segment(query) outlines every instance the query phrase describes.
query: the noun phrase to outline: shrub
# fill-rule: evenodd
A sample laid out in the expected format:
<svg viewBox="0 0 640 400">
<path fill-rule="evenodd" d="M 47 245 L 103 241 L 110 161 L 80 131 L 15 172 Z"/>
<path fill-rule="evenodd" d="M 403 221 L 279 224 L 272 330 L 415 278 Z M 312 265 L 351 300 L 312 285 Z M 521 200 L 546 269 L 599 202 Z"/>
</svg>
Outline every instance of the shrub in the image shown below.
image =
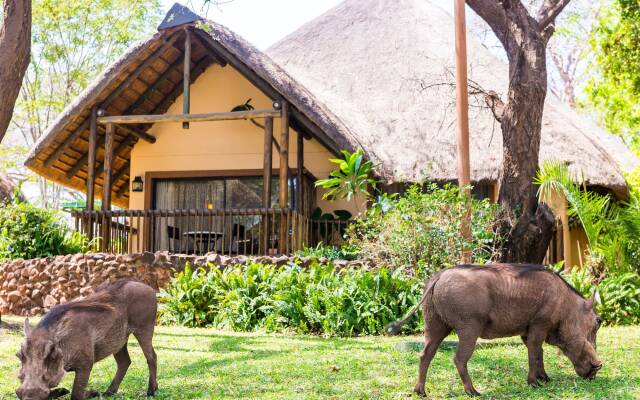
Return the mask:
<svg viewBox="0 0 640 400">
<path fill-rule="evenodd" d="M 492 257 L 495 239 L 492 227 L 497 211 L 497 205 L 491 204 L 489 200 L 472 200 L 472 241 L 466 244 L 460 233 L 460 226 L 465 208 L 465 201 L 457 187 L 450 185 L 439 187 L 433 184 L 411 186 L 403 196 L 386 200 L 387 207 L 372 207 L 366 218 L 358 219 L 347 231 L 347 242 L 364 257 L 369 258 L 379 264 L 416 272 L 427 276 L 438 270 L 458 263 L 465 247 L 471 250 L 474 262 L 484 263 Z"/>
<path fill-rule="evenodd" d="M 0 206 L 0 259 L 10 259 L 23 258 L 27 259 L 84 252 L 88 245 L 86 238 L 75 232 L 71 233 L 58 214 L 53 211 L 38 208 L 27 203 L 17 202 Z"/>
<path fill-rule="evenodd" d="M 359 254 L 357 250 L 350 246 L 344 245 L 340 247 L 325 245 L 322 243 L 318 243 L 317 247 L 306 247 L 302 250 L 296 252 L 295 255 L 299 257 L 312 257 L 319 258 L 323 257 L 330 261 L 339 260 L 354 260 L 358 258 Z"/>
<path fill-rule="evenodd" d="M 573 268 L 570 272 L 562 271 L 561 274 L 572 286 L 586 297 L 596 294 L 597 303 L 596 308 L 599 315 L 607 325 L 631 325 L 640 323 L 640 276 L 632 272 L 606 277 L 598 283 L 591 275 L 587 269 Z"/>
<path fill-rule="evenodd" d="M 201 269 L 194 271 L 187 266 L 160 295 L 161 303 L 160 322 L 164 324 L 176 324 L 188 326 L 212 326 L 240 331 L 249 331 L 260 329 L 343 336 L 380 334 L 388 323 L 403 316 L 414 305 L 419 301 L 423 284 L 420 280 L 402 274 L 400 270 L 392 271 L 383 268 L 376 271 L 355 270 L 345 269 L 338 271 L 331 265 L 314 263 L 308 270 L 294 264 L 278 267 L 270 265 L 252 264 L 227 268 L 222 272 L 215 267 L 208 271 Z M 405 326 L 405 332 L 415 332 L 420 325 L 420 319 L 417 315 L 412 322 Z"/>
</svg>

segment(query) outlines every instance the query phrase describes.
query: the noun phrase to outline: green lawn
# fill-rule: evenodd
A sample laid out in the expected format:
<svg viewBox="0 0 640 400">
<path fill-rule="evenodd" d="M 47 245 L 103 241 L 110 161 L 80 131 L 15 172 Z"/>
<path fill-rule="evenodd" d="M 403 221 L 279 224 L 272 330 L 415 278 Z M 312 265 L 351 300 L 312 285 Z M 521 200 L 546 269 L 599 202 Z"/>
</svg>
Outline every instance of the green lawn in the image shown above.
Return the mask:
<svg viewBox="0 0 640 400">
<path fill-rule="evenodd" d="M 390 399 L 411 398 L 418 362 L 417 346 L 406 343 L 419 341 L 421 337 L 330 339 L 308 336 L 287 336 L 257 333 L 243 334 L 212 330 L 160 327 L 154 340 L 159 359 L 159 386 L 158 399 L 310 399 L 319 398 L 342 399 Z M 577 378 L 569 362 L 553 348 L 546 347 L 546 368 L 553 382 L 543 387 L 531 388 L 526 385 L 527 360 L 525 347 L 515 338 L 482 343 L 471 359 L 470 370 L 475 386 L 486 398 L 505 399 L 640 399 L 640 327 L 602 328 L 598 348 L 605 366 L 594 382 Z M 466 398 L 452 361 L 456 338 L 452 336 L 443 344 L 430 369 L 427 380 L 427 389 L 432 398 Z M 14 355 L 21 341 L 21 334 L 3 329 L 0 333 L 0 399 L 14 398 L 19 363 Z M 147 375 L 146 364 L 137 343 L 130 344 L 133 363 L 116 398 L 137 399 L 145 398 Z M 105 390 L 115 370 L 115 362 L 110 358 L 99 363 L 93 371 L 90 386 L 98 390 Z M 71 388 L 71 374 L 64 379 L 62 386 Z M 16 323 L 21 319 L 4 317 L 4 321 Z"/>
</svg>

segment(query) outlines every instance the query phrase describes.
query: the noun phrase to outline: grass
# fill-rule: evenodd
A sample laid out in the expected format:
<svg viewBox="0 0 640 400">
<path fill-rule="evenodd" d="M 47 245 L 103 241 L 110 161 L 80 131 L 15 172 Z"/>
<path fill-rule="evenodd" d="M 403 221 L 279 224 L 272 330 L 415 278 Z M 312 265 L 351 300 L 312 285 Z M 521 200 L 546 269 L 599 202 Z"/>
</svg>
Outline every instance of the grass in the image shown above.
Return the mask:
<svg viewBox="0 0 640 400">
<path fill-rule="evenodd" d="M 414 397 L 411 393 L 416 377 L 419 345 L 420 337 L 368 337 L 348 339 L 334 338 L 328 339 L 310 336 L 287 336 L 258 333 L 246 334 L 203 329 L 159 327 L 153 340 L 159 357 L 159 399 L 402 399 Z M 526 384 L 527 362 L 526 348 L 515 338 L 480 343 L 470 362 L 470 372 L 476 388 L 488 399 L 640 399 L 640 327 L 603 328 L 599 336 L 599 352 L 605 366 L 594 381 L 585 381 L 576 376 L 568 360 L 551 347 L 545 347 L 546 368 L 553 382 L 543 387 L 533 389 Z M 427 389 L 431 398 L 466 398 L 452 360 L 455 349 L 455 337 L 451 336 L 441 347 L 427 376 Z M 13 399 L 18 382 L 16 376 L 20 365 L 15 354 L 22 340 L 21 333 L 2 329 L 0 333 L 0 399 Z M 133 363 L 116 399 L 145 399 L 147 376 L 146 364 L 137 343 L 131 342 L 129 347 Z M 115 362 L 110 358 L 95 365 L 89 386 L 98 390 L 105 390 L 115 371 Z M 73 374 L 68 374 L 61 385 L 70 389 Z M 5 322 L 18 323 L 21 319 L 3 317 Z"/>
</svg>

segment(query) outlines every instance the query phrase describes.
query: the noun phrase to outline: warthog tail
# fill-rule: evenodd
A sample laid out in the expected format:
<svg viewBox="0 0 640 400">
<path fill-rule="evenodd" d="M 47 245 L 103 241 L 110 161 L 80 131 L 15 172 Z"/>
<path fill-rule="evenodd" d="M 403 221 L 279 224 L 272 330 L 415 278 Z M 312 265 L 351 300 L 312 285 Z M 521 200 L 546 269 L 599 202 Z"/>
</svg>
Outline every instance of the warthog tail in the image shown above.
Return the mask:
<svg viewBox="0 0 640 400">
<path fill-rule="evenodd" d="M 433 288 L 440 277 L 440 272 L 439 272 L 433 276 L 428 283 L 419 302 L 407 313 L 403 319 L 389 323 L 384 330 L 385 335 L 389 336 L 393 336 L 398 334 L 403 326 L 409 322 L 414 316 L 420 308 L 429 295 L 433 294 Z"/>
</svg>

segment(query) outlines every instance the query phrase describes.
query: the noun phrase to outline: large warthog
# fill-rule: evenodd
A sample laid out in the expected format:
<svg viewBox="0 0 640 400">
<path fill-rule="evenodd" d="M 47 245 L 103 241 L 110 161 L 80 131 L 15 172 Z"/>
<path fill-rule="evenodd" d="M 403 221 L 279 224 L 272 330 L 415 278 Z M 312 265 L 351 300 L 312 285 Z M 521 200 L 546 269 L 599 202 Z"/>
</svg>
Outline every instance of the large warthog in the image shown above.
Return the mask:
<svg viewBox="0 0 640 400">
<path fill-rule="evenodd" d="M 148 395 L 153 395 L 157 389 L 156 372 L 157 366 L 156 355 L 152 344 L 157 308 L 156 295 L 154 289 L 138 281 L 124 279 L 98 287 L 97 292 L 83 299 L 56 306 L 47 313 L 34 328 L 26 319 L 24 329 L 26 338 L 17 354 L 22 364 L 19 376 L 22 384 L 15 392 L 21 400 L 42 400 L 60 393 L 60 389 L 53 390 L 60 382 L 67 371 L 75 372 L 71 398 L 75 400 L 80 400 L 97 396 L 98 392 L 86 390 L 90 374 L 94 363 L 113 354 L 117 364 L 117 372 L 105 394 L 115 394 L 131 362 L 127 348 L 127 343 L 130 333 L 135 336 L 146 358 L 149 369 Z"/>
<path fill-rule="evenodd" d="M 571 361 L 578 375 L 592 380 L 602 365 L 596 353 L 596 335 L 602 320 L 594 312 L 594 298 L 586 299 L 557 274 L 540 265 L 496 264 L 483 266 L 463 265 L 438 272 L 427 282 L 421 302 L 423 309 L 425 325 L 425 346 L 420 358 L 419 372 L 415 392 L 424 395 L 426 374 L 430 363 L 443 339 L 454 329 L 457 333 L 459 341 L 454 361 L 464 386 L 465 392 L 471 395 L 480 395 L 472 383 L 467 368 L 467 363 L 473 352 L 478 338 L 490 339 L 513 336 L 520 336 L 527 347 L 529 363 L 528 384 L 536 386 L 539 381 L 549 382 L 549 378 L 544 370 L 542 343 L 546 342 L 559 348 Z M 387 327 L 387 334 L 395 334 L 416 313 L 419 303 L 406 318 Z"/>
</svg>

